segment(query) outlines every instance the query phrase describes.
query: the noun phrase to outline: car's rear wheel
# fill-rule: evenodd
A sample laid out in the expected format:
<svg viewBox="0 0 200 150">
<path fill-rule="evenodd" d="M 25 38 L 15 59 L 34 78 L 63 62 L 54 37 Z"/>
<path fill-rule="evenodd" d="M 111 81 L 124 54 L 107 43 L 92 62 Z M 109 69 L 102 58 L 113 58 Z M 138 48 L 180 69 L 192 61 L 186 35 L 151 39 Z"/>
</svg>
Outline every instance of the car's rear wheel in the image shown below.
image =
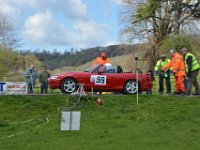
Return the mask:
<svg viewBox="0 0 200 150">
<path fill-rule="evenodd" d="M 67 78 L 63 80 L 61 84 L 61 91 L 66 94 L 70 94 L 76 91 L 77 91 L 78 86 L 77 82 L 73 79 L 69 78 Z"/>
<path fill-rule="evenodd" d="M 127 94 L 136 94 L 137 92 L 137 82 L 134 80 L 130 80 L 127 82 L 126 83 L 124 86 L 124 93 Z M 140 92 L 140 84 L 138 84 L 138 92 Z"/>
</svg>

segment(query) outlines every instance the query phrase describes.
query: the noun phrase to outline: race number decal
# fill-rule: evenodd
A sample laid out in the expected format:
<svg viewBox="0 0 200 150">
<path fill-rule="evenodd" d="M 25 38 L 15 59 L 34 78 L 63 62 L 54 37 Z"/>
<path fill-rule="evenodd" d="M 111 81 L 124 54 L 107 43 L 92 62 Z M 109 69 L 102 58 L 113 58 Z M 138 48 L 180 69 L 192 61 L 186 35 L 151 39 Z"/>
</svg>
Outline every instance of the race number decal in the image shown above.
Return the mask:
<svg viewBox="0 0 200 150">
<path fill-rule="evenodd" d="M 106 76 L 97 76 L 96 79 L 95 84 L 106 85 Z"/>
<path fill-rule="evenodd" d="M 97 85 L 106 85 L 106 76 L 96 75 L 92 75 L 90 79 L 90 81 L 96 84 Z"/>
</svg>

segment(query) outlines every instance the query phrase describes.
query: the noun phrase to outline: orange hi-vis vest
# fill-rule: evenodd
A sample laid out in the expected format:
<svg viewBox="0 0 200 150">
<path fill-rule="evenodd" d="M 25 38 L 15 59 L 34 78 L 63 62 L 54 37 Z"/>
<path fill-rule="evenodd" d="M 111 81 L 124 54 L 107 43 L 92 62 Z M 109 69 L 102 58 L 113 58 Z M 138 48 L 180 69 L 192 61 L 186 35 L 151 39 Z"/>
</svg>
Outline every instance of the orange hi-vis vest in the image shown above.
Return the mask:
<svg viewBox="0 0 200 150">
<path fill-rule="evenodd" d="M 176 52 L 173 57 L 172 57 L 170 62 L 163 68 L 168 69 L 171 67 L 172 67 L 172 70 L 175 76 L 184 76 L 186 75 L 185 71 L 184 62 L 182 56 L 178 53 Z"/>
<path fill-rule="evenodd" d="M 94 66 L 96 64 L 100 64 L 105 65 L 106 63 L 110 63 L 110 59 L 108 58 L 107 57 L 104 61 L 101 57 L 97 57 L 94 63 Z"/>
</svg>

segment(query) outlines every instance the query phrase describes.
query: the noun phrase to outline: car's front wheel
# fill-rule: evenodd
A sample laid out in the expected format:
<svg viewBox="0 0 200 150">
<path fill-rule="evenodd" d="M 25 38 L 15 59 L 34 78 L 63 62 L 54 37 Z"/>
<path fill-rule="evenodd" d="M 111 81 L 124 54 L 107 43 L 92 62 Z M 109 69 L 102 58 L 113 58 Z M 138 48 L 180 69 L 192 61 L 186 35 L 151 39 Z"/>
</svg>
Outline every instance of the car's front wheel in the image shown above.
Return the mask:
<svg viewBox="0 0 200 150">
<path fill-rule="evenodd" d="M 127 94 L 136 94 L 137 92 L 137 82 L 135 80 L 131 80 L 127 82 L 124 86 L 124 93 Z M 138 84 L 138 92 L 140 92 L 140 84 Z"/>
<path fill-rule="evenodd" d="M 76 91 L 77 91 L 78 86 L 77 82 L 73 79 L 69 78 L 65 79 L 64 79 L 61 84 L 61 91 L 66 94 L 70 94 Z"/>
</svg>

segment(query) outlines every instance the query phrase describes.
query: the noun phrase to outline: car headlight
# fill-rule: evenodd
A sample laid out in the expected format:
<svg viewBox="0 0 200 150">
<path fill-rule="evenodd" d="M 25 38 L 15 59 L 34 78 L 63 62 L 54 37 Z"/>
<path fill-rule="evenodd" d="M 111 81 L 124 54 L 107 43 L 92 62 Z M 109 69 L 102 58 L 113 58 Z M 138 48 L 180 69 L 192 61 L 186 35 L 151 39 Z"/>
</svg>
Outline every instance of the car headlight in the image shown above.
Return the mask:
<svg viewBox="0 0 200 150">
<path fill-rule="evenodd" d="M 49 78 L 51 79 L 57 79 L 57 77 L 59 76 L 55 75 L 51 77 Z"/>
</svg>

